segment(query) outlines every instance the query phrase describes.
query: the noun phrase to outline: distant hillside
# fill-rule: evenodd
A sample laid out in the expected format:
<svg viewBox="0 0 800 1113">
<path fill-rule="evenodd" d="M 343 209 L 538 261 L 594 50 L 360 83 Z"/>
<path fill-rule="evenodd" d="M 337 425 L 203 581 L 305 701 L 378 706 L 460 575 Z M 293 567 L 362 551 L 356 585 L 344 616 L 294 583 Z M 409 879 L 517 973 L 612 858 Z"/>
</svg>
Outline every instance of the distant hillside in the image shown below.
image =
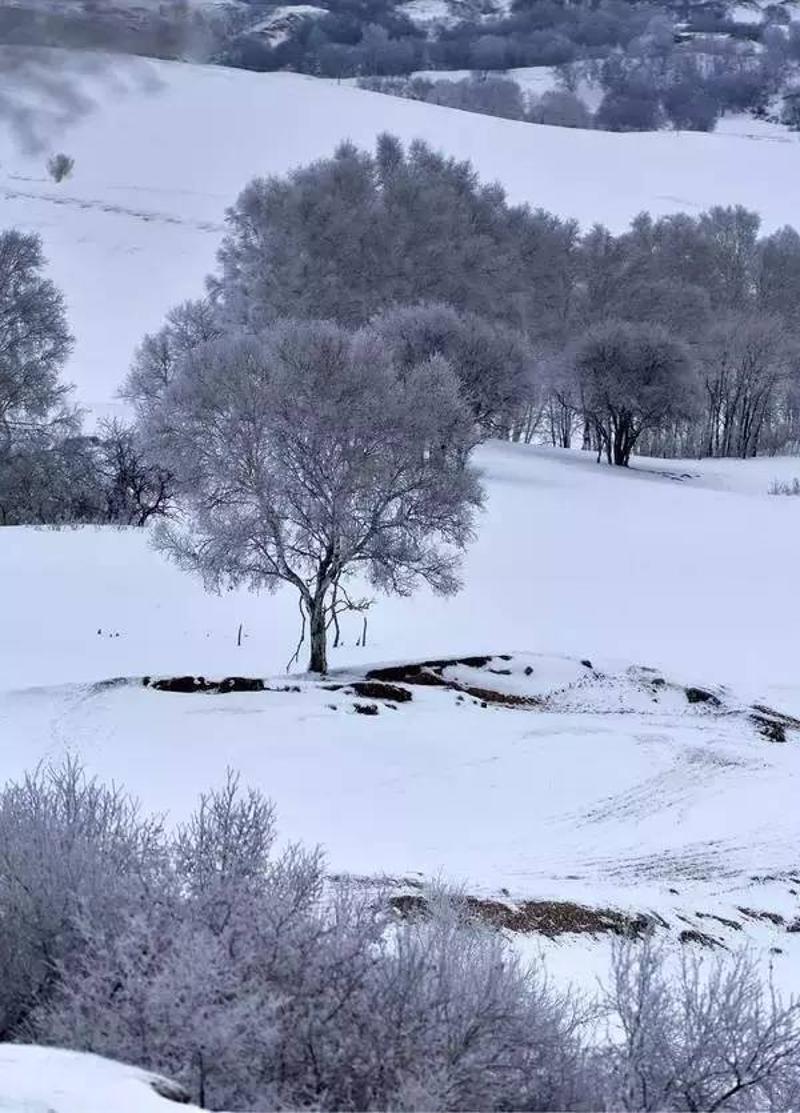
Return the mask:
<svg viewBox="0 0 800 1113">
<path fill-rule="evenodd" d="M 40 232 L 53 277 L 65 291 L 77 345 L 68 371 L 84 403 L 105 404 L 112 400 L 143 333 L 159 326 L 168 307 L 201 291 L 221 236 L 225 210 L 252 176 L 281 172 L 330 153 L 342 138 L 369 147 L 384 129 L 408 141 L 418 136 L 456 157 L 471 159 L 484 180 L 500 180 L 512 198 L 579 220 L 585 227 L 599 220 L 619 231 L 641 210 L 663 213 L 740 203 L 761 213 L 766 231 L 797 220 L 794 184 L 800 170 L 800 143 L 768 137 L 760 142 L 745 136 L 660 133 L 628 135 L 535 126 L 464 113 L 289 74 L 259 75 L 218 68 L 111 58 L 85 75 L 79 56 L 59 56 L 86 97 L 71 128 L 56 111 L 40 151 L 25 154 L 6 127 L 0 134 L 0 189 L 3 200 L 3 223 Z M 73 176 L 56 186 L 45 170 L 47 153 L 61 149 L 76 160 Z"/>
</svg>

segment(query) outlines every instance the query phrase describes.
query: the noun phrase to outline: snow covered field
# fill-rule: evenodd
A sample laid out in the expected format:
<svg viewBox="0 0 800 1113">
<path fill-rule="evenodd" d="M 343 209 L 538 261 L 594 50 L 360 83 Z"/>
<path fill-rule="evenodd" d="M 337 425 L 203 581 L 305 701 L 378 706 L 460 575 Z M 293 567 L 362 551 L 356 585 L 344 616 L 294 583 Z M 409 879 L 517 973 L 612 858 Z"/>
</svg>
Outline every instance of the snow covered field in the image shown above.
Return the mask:
<svg viewBox="0 0 800 1113">
<path fill-rule="evenodd" d="M 639 462 L 629 471 L 606 468 L 582 453 L 493 444 L 477 454 L 489 499 L 465 567 L 465 590 L 455 599 L 380 600 L 370 613 L 368 647 L 355 647 L 361 619 L 344 625 L 344 646 L 332 652 L 332 666 L 347 677 L 378 662 L 492 654 L 492 684 L 547 699 L 546 707 L 484 707 L 449 690 L 418 689 L 410 703 L 369 716 L 356 714 L 354 697 L 284 676 L 298 634 L 292 594 L 212 597 L 150 549 L 143 530 L 0 530 L 0 573 L 7 590 L 0 641 L 0 781 L 40 762 L 76 752 L 91 772 L 125 785 L 149 807 L 179 818 L 232 766 L 276 800 L 282 835 L 326 845 L 331 870 L 414 880 L 439 874 L 483 894 L 575 901 L 661 915 L 671 931 L 703 931 L 727 945 L 747 939 L 769 950 L 784 989 L 800 989 L 800 933 L 786 930 L 800 915 L 798 860 L 800 737 L 769 743 L 747 716 L 757 702 L 800 717 L 798 657 L 800 500 L 767 495 L 772 480 L 800 478 L 800 460 Z M 501 180 L 512 198 L 619 229 L 643 207 L 659 213 L 739 202 L 761 211 L 766 229 L 796 220 L 797 138 L 754 144 L 751 134 L 610 134 L 524 125 L 392 98 L 303 77 L 119 60 L 89 80 L 95 108 L 50 142 L 76 159 L 75 176 L 57 186 L 44 174 L 46 151 L 26 155 L 4 138 L 0 158 L 3 223 L 40 231 L 79 341 L 69 370 L 84 405 L 111 405 L 135 344 L 171 305 L 200 291 L 220 237 L 225 208 L 252 175 L 279 172 L 330 152 L 342 137 L 368 146 L 383 129 L 471 158 L 484 178 Z M 141 686 L 141 676 L 189 674 L 267 676 L 301 690 L 225 695 L 159 693 Z M 562 939 L 550 955 L 560 976 L 590 978 L 603 960 L 605 944 Z M 720 708 L 688 704 L 687 685 L 720 692 Z"/>
<path fill-rule="evenodd" d="M 212 597 L 150 550 L 141 530 L 0 530 L 0 575 L 13 586 L 3 620 L 0 777 L 13 777 L 40 761 L 78 752 L 91 771 L 128 786 L 148 807 L 185 817 L 199 793 L 234 767 L 276 800 L 282 835 L 326 845 L 331 871 L 416 879 L 440 874 L 477 892 L 605 905 L 663 916 L 673 931 L 701 930 L 727 943 L 749 937 L 785 953 L 774 957 L 786 985 L 800 989 L 799 935 L 786 930 L 800 913 L 797 863 L 800 732 L 789 731 L 786 743 L 768 742 L 746 716 L 753 702 L 800 716 L 796 632 L 800 625 L 798 500 L 767 495 L 771 480 L 800 474 L 800 460 L 640 463 L 629 472 L 608 469 L 582 453 L 495 444 L 478 455 L 490 498 L 465 570 L 465 591 L 453 600 L 380 600 L 371 613 L 368 647 L 356 649 L 357 623 L 344 628 L 345 646 L 331 654 L 339 683 L 376 662 L 493 653 L 492 672 L 460 673 L 461 683 L 548 698 L 541 709 L 486 706 L 447 690 L 416 688 L 412 702 L 370 717 L 354 713 L 355 697 L 284 676 L 297 632 L 292 595 Z M 300 691 L 216 695 L 163 693 L 144 688 L 136 677 L 183 674 L 272 676 L 271 686 L 299 685 Z M 721 709 L 688 704 L 687 685 L 720 692 Z M 559 956 L 573 976 L 592 949 L 572 944 Z M 112 677 L 135 678 L 132 684 L 96 685 Z M 707 917 L 735 920 L 746 934 Z"/>
<path fill-rule="evenodd" d="M 256 174 L 278 173 L 331 152 L 341 138 L 369 146 L 384 129 L 410 140 L 418 136 L 458 157 L 471 158 L 483 178 L 501 180 L 513 201 L 526 201 L 588 224 L 600 220 L 618 230 L 643 208 L 662 214 L 682 209 L 696 212 L 714 204 L 742 203 L 761 212 L 767 230 L 797 219 L 792 183 L 800 171 L 800 140 L 754 144 L 746 135 L 683 133 L 612 134 L 527 125 L 404 100 L 292 74 L 262 75 L 210 67 L 116 59 L 92 77 L 78 74 L 77 80 L 94 99 L 94 110 L 49 136 L 49 148 L 63 150 L 75 159 L 74 176 L 56 186 L 45 173 L 46 150 L 27 155 L 0 133 L 0 195 L 3 223 L 41 232 L 54 279 L 64 288 L 77 345 L 69 371 L 84 403 L 102 408 L 112 402 L 142 333 L 159 326 L 168 307 L 201 291 L 203 278 L 213 265 L 226 207 Z"/>
</svg>

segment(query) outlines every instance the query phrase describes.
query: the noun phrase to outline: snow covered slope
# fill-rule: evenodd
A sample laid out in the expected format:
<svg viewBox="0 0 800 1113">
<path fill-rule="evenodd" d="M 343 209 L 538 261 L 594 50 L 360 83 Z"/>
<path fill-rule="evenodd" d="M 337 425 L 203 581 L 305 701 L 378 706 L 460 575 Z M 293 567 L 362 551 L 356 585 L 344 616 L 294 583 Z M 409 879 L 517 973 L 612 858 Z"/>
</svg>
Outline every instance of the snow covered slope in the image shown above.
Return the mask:
<svg viewBox="0 0 800 1113">
<path fill-rule="evenodd" d="M 761 212 L 767 229 L 796 219 L 794 183 L 800 171 L 800 137 L 762 145 L 740 135 L 685 133 L 610 134 L 526 125 L 399 99 L 291 74 L 262 75 L 217 68 L 116 58 L 92 76 L 78 72 L 75 79 L 94 100 L 94 110 L 49 137 L 51 149 L 62 149 L 77 160 L 73 176 L 57 186 L 45 175 L 45 151 L 25 156 L 5 133 L 0 136 L 0 194 L 3 223 L 40 231 L 55 279 L 65 290 L 78 343 L 70 370 L 84 403 L 101 405 L 112 400 L 142 333 L 158 326 L 170 305 L 198 293 L 213 262 L 226 207 L 254 174 L 280 173 L 330 152 L 344 137 L 369 146 L 380 131 L 389 130 L 408 140 L 420 136 L 455 156 L 472 159 L 483 178 L 501 180 L 513 201 L 527 201 L 588 224 L 600 220 L 618 229 L 644 208 L 660 213 L 684 209 L 695 211 L 716 203 L 742 203 Z"/>
<path fill-rule="evenodd" d="M 296 639 L 296 604 L 290 593 L 258 598 L 237 593 L 214 599 L 151 551 L 141 530 L 0 530 L 0 576 L 15 587 L 6 597 L 0 676 L 0 779 L 17 775 L 40 760 L 77 752 L 91 771 L 129 787 L 150 808 L 185 817 L 202 789 L 220 781 L 229 765 L 275 799 L 283 836 L 325 844 L 332 871 L 417 879 L 439 873 L 479 893 L 542 900 L 569 900 L 661 916 L 674 932 L 701 931 L 725 942 L 751 938 L 784 954 L 775 958 L 786 985 L 800 990 L 800 933 L 787 929 L 799 919 L 800 731 L 790 726 L 783 743 L 767 739 L 750 705 L 767 705 L 800 717 L 796 640 L 800 611 L 796 582 L 800 543 L 800 500 L 767 495 L 770 480 L 800 474 L 798 460 L 694 463 L 646 461 L 629 472 L 597 465 L 586 454 L 495 444 L 478 454 L 490 498 L 477 543 L 466 561 L 464 593 L 452 600 L 381 600 L 371 613 L 367 649 L 354 646 L 361 623 L 344 626 L 345 647 L 332 651 L 333 683 L 345 686 L 376 661 L 493 655 L 485 665 L 446 672 L 458 689 L 411 686 L 412 700 L 369 716 L 354 709 L 365 701 L 344 687 L 332 691 L 282 671 Z M 268 691 L 225 695 L 163 693 L 141 685 L 142 675 L 272 676 Z M 539 701 L 510 707 L 487 700 L 476 689 L 488 688 Z M 703 687 L 721 701 L 689 702 L 688 687 Z"/>
<path fill-rule="evenodd" d="M 192 1111 L 198 1107 L 182 1103 L 186 1093 L 169 1081 L 137 1068 L 92 1055 L 58 1049 L 12 1044 L 0 1044 L 0 1113 L 169 1113 L 177 1109 Z"/>
</svg>

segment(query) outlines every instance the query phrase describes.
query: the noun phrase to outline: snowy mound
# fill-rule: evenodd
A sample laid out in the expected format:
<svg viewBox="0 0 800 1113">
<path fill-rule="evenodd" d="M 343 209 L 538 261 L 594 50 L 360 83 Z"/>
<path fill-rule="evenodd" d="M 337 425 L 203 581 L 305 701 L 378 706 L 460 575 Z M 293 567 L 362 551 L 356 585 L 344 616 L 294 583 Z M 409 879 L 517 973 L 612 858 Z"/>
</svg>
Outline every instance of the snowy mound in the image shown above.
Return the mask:
<svg viewBox="0 0 800 1113">
<path fill-rule="evenodd" d="M 166 1079 L 134 1067 L 85 1053 L 28 1045 L 0 1044 L 0 1112 L 5 1113 L 168 1113 L 172 1110 L 197 1108 L 186 1103 L 187 1096 L 182 1088 Z"/>
</svg>

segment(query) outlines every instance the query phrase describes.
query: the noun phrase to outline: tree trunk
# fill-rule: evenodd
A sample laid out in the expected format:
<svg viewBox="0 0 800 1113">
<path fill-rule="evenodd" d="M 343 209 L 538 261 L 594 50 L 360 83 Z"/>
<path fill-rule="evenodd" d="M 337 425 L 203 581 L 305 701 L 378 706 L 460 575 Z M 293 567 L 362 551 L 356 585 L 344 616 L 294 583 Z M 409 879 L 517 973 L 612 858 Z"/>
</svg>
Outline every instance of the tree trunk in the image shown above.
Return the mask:
<svg viewBox="0 0 800 1113">
<path fill-rule="evenodd" d="M 317 596 L 312 603 L 309 615 L 310 649 L 309 671 L 323 674 L 327 673 L 327 634 L 325 616 L 324 596 Z"/>
</svg>

